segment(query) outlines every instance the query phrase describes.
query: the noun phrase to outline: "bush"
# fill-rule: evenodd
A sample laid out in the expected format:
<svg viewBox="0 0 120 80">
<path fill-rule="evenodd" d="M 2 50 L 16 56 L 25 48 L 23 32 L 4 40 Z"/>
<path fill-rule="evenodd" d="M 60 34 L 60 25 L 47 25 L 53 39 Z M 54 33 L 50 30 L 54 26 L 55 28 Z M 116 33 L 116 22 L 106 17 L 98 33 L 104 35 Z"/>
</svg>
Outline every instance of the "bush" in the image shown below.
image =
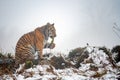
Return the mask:
<svg viewBox="0 0 120 80">
<path fill-rule="evenodd" d="M 111 51 L 113 53 L 117 53 L 117 56 L 114 58 L 116 62 L 119 62 L 120 60 L 120 45 L 118 45 L 114 47 L 113 48 Z"/>
<path fill-rule="evenodd" d="M 14 72 L 14 62 L 15 64 L 13 56 L 9 53 L 7 55 L 3 55 L 3 53 L 0 53 L 0 76 L 6 74 L 10 74 Z"/>
<path fill-rule="evenodd" d="M 80 67 L 80 63 L 84 61 L 84 59 L 88 58 L 89 57 L 88 53 L 89 55 L 88 51 L 84 50 L 87 48 L 85 46 L 84 48 L 78 47 L 80 48 L 76 48 L 69 52 L 68 58 L 72 61 L 75 62 L 75 67 L 78 68 Z"/>
<path fill-rule="evenodd" d="M 107 55 L 111 53 L 110 52 L 105 46 L 101 47 L 100 46 L 99 50 L 103 50 L 103 53 L 104 51 Z"/>
<path fill-rule="evenodd" d="M 5 57 L 1 52 L 0 54 L 0 58 L 4 58 Z"/>
<path fill-rule="evenodd" d="M 62 69 L 70 67 L 74 67 L 73 66 L 70 62 L 68 62 L 61 56 L 55 57 L 57 56 L 53 56 L 50 61 L 50 64 L 56 68 L 57 69 Z"/>
<path fill-rule="evenodd" d="M 80 56 L 84 51 L 85 48 L 84 48 L 78 47 L 80 48 L 76 48 L 70 51 L 68 57 L 71 59 L 69 60 L 74 60 L 75 58 Z"/>
</svg>

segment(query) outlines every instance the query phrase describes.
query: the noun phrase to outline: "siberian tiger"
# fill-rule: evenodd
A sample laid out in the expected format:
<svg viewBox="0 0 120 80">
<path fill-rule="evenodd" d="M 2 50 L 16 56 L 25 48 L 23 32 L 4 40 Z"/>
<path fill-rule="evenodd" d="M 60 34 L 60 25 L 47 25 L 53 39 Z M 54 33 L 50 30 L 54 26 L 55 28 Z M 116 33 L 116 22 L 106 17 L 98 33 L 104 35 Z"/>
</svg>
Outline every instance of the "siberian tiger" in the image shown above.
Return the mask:
<svg viewBox="0 0 120 80">
<path fill-rule="evenodd" d="M 41 59 L 43 59 L 42 54 L 43 48 L 48 48 L 53 49 L 55 47 L 55 43 L 53 43 L 54 39 L 56 36 L 56 30 L 54 26 L 54 22 L 53 24 L 47 23 L 47 24 L 41 27 L 36 28 L 34 31 L 28 33 L 23 35 L 18 41 L 16 47 L 15 57 L 15 61 L 16 65 L 18 65 L 24 63 L 26 61 L 31 61 L 35 59 L 34 53 L 35 55 L 36 51 L 38 53 L 38 57 Z M 49 37 L 52 38 L 52 42 L 50 43 L 47 42 Z"/>
</svg>

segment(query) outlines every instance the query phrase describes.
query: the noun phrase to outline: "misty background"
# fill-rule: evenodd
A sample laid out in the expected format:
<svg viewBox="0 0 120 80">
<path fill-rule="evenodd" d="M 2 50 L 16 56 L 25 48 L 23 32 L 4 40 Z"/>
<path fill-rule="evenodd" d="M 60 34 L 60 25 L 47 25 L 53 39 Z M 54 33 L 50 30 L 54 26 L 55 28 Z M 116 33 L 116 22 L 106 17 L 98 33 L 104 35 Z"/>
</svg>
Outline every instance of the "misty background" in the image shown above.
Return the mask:
<svg viewBox="0 0 120 80">
<path fill-rule="evenodd" d="M 113 26 L 115 22 L 118 26 L 120 29 L 120 0 L 0 0 L 0 50 L 3 52 L 10 52 L 14 53 L 16 44 L 19 38 L 24 34 L 34 30 L 37 27 L 44 25 L 48 22 L 53 23 L 55 23 L 56 33 L 57 31 L 57 37 L 55 38 L 56 48 L 53 50 L 60 52 L 65 52 L 77 47 L 87 46 L 86 45 L 86 43 L 89 43 L 89 45 L 94 46 L 105 46 L 109 48 L 111 48 L 116 45 L 120 45 L 120 39 L 115 33 L 113 30 Z M 120 34 L 120 31 L 116 33 Z"/>
</svg>

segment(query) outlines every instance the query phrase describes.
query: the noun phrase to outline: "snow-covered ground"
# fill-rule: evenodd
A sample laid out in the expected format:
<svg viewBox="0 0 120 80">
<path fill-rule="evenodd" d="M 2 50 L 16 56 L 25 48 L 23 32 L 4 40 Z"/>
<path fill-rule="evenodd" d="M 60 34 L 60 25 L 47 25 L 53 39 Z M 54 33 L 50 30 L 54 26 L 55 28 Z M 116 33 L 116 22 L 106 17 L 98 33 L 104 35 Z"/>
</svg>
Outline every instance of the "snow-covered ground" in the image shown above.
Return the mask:
<svg viewBox="0 0 120 80">
<path fill-rule="evenodd" d="M 96 48 L 88 46 L 85 50 L 89 52 L 89 57 L 86 59 L 81 63 L 79 64 L 81 65 L 78 69 L 76 68 L 70 67 L 72 68 L 59 69 L 55 69 L 53 66 L 49 65 L 39 65 L 35 66 L 32 68 L 27 69 L 23 72 L 22 73 L 18 73 L 18 72 L 20 68 L 16 70 L 16 74 L 10 75 L 3 75 L 3 79 L 1 76 L 0 79 L 1 80 L 1 79 L 10 80 L 117 80 L 118 75 L 117 75 L 119 72 L 117 68 L 113 66 L 109 59 L 108 55 L 106 55 L 106 53 L 102 50 L 98 50 L 100 49 L 96 47 Z M 120 63 L 117 64 L 119 67 Z"/>
</svg>

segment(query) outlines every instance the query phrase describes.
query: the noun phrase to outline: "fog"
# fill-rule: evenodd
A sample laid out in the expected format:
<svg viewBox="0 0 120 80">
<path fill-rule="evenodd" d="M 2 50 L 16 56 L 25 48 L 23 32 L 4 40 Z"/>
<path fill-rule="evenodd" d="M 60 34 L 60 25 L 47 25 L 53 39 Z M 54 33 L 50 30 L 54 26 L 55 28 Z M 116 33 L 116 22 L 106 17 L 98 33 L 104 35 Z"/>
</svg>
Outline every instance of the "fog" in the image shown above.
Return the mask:
<svg viewBox="0 0 120 80">
<path fill-rule="evenodd" d="M 86 46 L 86 43 L 89 43 L 89 45 L 94 46 L 105 46 L 109 48 L 111 48 L 116 45 L 120 45 L 120 38 L 114 33 L 113 28 L 115 22 L 118 26 L 119 29 L 120 27 L 120 0 L 0 0 L 0 49 L 4 52 L 10 52 L 14 53 L 15 51 L 15 47 L 18 40 L 22 35 L 28 32 L 32 31 L 37 27 L 44 25 L 48 22 L 53 23 L 55 23 L 56 33 L 57 31 L 57 36 L 55 39 L 56 46 L 54 50 L 60 52 L 64 52 L 69 51 L 74 48 L 79 47 Z M 119 30 L 117 33 L 120 34 Z"/>
</svg>

